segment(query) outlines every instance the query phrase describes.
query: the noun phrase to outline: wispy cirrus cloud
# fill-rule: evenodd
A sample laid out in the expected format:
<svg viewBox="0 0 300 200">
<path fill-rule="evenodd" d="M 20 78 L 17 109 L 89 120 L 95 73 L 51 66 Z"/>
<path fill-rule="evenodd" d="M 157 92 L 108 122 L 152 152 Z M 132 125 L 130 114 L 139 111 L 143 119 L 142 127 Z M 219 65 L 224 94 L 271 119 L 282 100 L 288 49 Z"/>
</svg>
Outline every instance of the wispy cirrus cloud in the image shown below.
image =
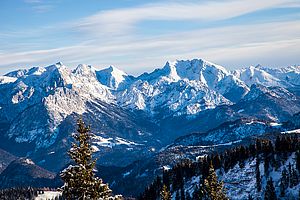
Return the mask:
<svg viewBox="0 0 300 200">
<path fill-rule="evenodd" d="M 160 21 L 164 20 L 169 21 L 195 21 L 199 22 L 204 21 L 212 21 L 228 19 L 249 13 L 265 9 L 280 7 L 296 6 L 300 7 L 300 3 L 292 0 L 274 0 L 270 1 L 252 0 L 239 1 L 235 0 L 231 0 L 229 1 L 200 1 L 197 3 L 172 3 L 168 2 L 157 4 L 148 4 L 138 7 L 103 11 L 83 19 L 74 23 L 74 29 L 82 31 L 89 34 L 100 35 L 104 34 L 123 35 L 136 29 L 139 23 L 148 20 L 155 20 Z"/>
<path fill-rule="evenodd" d="M 71 46 L 42 50 L 13 53 L 4 53 L 0 54 L 1 66 L 16 65 L 27 63 L 43 64 L 55 62 L 61 60 L 73 66 L 79 63 L 87 63 L 95 65 L 104 65 L 114 64 L 131 73 L 138 74 L 146 69 L 149 70 L 155 66 L 161 66 L 166 60 L 183 59 L 191 59 L 197 57 L 202 57 L 214 61 L 220 62 L 220 64 L 227 64 L 231 67 L 236 67 L 246 64 L 258 64 L 252 62 L 257 62 L 262 61 L 262 64 L 269 64 L 277 60 L 278 65 L 281 65 L 280 60 L 284 61 L 289 58 L 292 63 L 294 61 L 292 57 L 300 53 L 297 49 L 300 44 L 300 30 L 299 21 L 294 21 L 290 22 L 278 22 L 255 25 L 248 25 L 230 26 L 218 28 L 211 28 L 203 30 L 187 31 L 183 33 L 174 33 L 145 39 L 102 44 L 104 45 L 98 45 L 96 41 L 91 41 Z M 274 59 L 270 63 L 270 56 Z"/>
<path fill-rule="evenodd" d="M 299 52 L 300 38 L 300 21 L 296 19 L 279 20 L 273 19 L 264 22 L 252 23 L 222 24 L 221 26 L 201 27 L 202 23 L 220 21 L 263 10 L 287 7 L 300 8 L 300 2 L 291 0 L 260 1 L 256 0 L 231 1 L 208 1 L 197 3 L 172 3 L 168 2 L 156 4 L 148 4 L 136 7 L 107 10 L 102 11 L 90 16 L 70 22 L 63 21 L 59 24 L 51 25 L 37 29 L 12 33 L 0 33 L 0 46 L 8 46 L 0 52 L 0 71 L 7 71 L 8 67 L 14 65 L 22 66 L 27 65 L 44 65 L 62 61 L 69 65 L 74 66 L 80 63 L 86 63 L 104 67 L 113 64 L 130 73 L 137 74 L 146 70 L 150 70 L 156 66 L 161 66 L 167 60 L 200 58 L 200 57 L 232 67 L 259 63 L 274 66 L 286 64 L 297 64 Z M 148 30 L 140 25 L 150 20 L 159 22 L 164 21 L 176 22 L 179 26 L 172 32 L 165 32 L 147 35 L 140 33 L 138 29 Z M 191 22 L 196 22 L 200 24 L 196 29 L 180 29 L 180 25 Z M 22 42 L 12 45 L 8 44 L 16 38 L 21 38 Z M 157 24 L 155 28 L 163 28 Z"/>
<path fill-rule="evenodd" d="M 34 12 L 39 13 L 43 13 L 51 11 L 54 7 L 52 3 L 51 2 L 47 2 L 44 0 L 24 0 L 24 4 L 25 3 L 29 4 Z"/>
</svg>

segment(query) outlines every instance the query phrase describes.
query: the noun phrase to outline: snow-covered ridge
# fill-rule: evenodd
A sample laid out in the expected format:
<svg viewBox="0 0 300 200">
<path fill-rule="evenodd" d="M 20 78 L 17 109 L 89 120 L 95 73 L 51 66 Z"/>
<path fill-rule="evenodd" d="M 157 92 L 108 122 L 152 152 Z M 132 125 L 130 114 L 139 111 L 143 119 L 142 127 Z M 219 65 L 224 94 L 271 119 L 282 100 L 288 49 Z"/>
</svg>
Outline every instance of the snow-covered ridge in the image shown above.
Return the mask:
<svg viewBox="0 0 300 200">
<path fill-rule="evenodd" d="M 161 109 L 168 110 L 175 115 L 180 115 L 184 114 L 193 115 L 207 109 L 212 109 L 219 105 L 230 104 L 237 102 L 245 96 L 250 90 L 251 85 L 256 84 L 260 84 L 266 86 L 271 86 L 292 87 L 296 85 L 300 85 L 300 66 L 295 66 L 278 69 L 264 68 L 260 66 L 255 67 L 251 66 L 240 70 L 228 71 L 221 66 L 202 59 L 195 59 L 191 60 L 179 60 L 172 62 L 167 62 L 163 68 L 157 69 L 150 73 L 144 73 L 136 78 L 112 66 L 102 70 L 98 70 L 92 66 L 83 64 L 78 65 L 75 70 L 70 70 L 60 62 L 47 67 L 39 67 L 11 72 L 0 78 L 0 84 L 18 82 L 20 90 L 15 95 L 12 100 L 15 104 L 24 100 L 24 92 L 31 90 L 28 94 L 34 93 L 36 86 L 43 85 L 46 90 L 59 91 L 59 88 L 68 88 L 62 90 L 74 91 L 87 99 L 96 98 L 106 102 L 112 102 L 126 108 L 133 109 L 144 110 L 154 115 L 156 110 Z"/>
<path fill-rule="evenodd" d="M 183 60 L 172 62 L 167 62 L 165 66 L 150 73 L 145 73 L 137 77 L 129 75 L 115 67 L 99 70 L 90 65 L 80 64 L 73 71 L 60 62 L 46 67 L 34 67 L 30 69 L 17 70 L 0 77 L 0 94 L 5 94 L 0 99 L 0 114 L 11 123 L 7 135 L 19 143 L 35 141 L 38 147 L 46 147 L 54 143 L 59 132 L 58 125 L 72 113 L 82 114 L 88 112 L 87 103 L 102 102 L 120 107 L 126 110 L 141 110 L 152 116 L 158 115 L 162 118 L 184 115 L 194 116 L 205 110 L 213 109 L 221 105 L 232 105 L 244 98 L 255 98 L 259 92 L 269 92 L 262 88 L 251 88 L 251 84 L 259 84 L 266 86 L 294 87 L 300 84 L 300 67 L 290 67 L 279 69 L 272 69 L 260 67 L 252 67 L 231 72 L 219 65 L 200 59 L 193 60 Z M 25 121 L 32 112 L 40 118 L 31 117 L 32 125 L 27 126 Z M 285 89 L 281 92 L 290 95 Z M 251 94 L 250 89 L 256 89 Z"/>
<path fill-rule="evenodd" d="M 258 65 L 258 66 L 254 67 L 252 66 L 238 70 L 232 71 L 234 72 L 231 73 L 244 82 L 249 86 L 253 84 L 261 84 L 265 86 L 279 86 L 283 87 L 298 86 L 300 85 L 300 66 L 292 66 L 281 68 L 269 68 Z"/>
<path fill-rule="evenodd" d="M 4 76 L 0 76 L 0 84 L 3 84 L 15 82 L 17 79 L 18 78 Z"/>
</svg>

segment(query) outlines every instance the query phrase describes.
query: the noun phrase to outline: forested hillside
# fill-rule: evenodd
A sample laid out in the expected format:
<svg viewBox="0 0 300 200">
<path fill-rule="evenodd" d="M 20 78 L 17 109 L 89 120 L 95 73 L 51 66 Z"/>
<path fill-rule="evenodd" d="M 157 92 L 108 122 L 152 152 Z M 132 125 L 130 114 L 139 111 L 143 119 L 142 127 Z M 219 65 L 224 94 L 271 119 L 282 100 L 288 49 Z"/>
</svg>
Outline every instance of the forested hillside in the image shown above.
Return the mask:
<svg viewBox="0 0 300 200">
<path fill-rule="evenodd" d="M 241 146 L 228 150 L 221 154 L 216 153 L 199 158 L 197 162 L 193 162 L 190 160 L 185 160 L 179 163 L 169 170 L 164 171 L 162 177 L 158 176 L 152 184 L 146 188 L 144 192 L 140 195 L 139 199 L 143 200 L 160 199 L 167 191 L 173 199 L 189 200 L 190 199 L 213 199 L 213 195 L 217 195 L 217 199 L 274 199 L 278 198 L 283 199 L 299 199 L 300 179 L 300 155 L 299 151 L 300 145 L 300 138 L 298 133 L 293 135 L 282 135 L 277 137 L 274 142 L 268 139 L 257 139 L 255 144 L 251 144 L 247 146 Z M 215 169 L 219 182 L 211 179 L 213 169 Z M 220 189 L 223 182 L 224 190 Z M 215 183 L 209 183 L 209 181 L 215 181 Z M 215 188 L 209 188 L 214 186 L 219 186 Z M 210 169 L 210 162 L 212 166 Z"/>
</svg>

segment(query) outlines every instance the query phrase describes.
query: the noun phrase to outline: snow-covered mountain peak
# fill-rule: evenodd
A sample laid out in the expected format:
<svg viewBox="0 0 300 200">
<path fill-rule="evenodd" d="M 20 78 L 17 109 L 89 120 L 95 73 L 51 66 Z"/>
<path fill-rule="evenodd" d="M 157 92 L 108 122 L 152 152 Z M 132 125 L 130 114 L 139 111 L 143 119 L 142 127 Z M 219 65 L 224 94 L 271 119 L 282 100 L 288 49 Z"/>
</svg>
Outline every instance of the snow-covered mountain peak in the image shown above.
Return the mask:
<svg viewBox="0 0 300 200">
<path fill-rule="evenodd" d="M 200 81 L 205 84 L 209 87 L 214 89 L 217 83 L 217 82 L 224 78 L 225 76 L 229 75 L 228 71 L 223 67 L 209 62 L 202 59 L 194 59 L 192 60 L 184 60 L 176 61 L 176 63 L 174 63 L 178 76 L 182 79 L 184 79 Z"/>
<path fill-rule="evenodd" d="M 147 81 L 151 83 L 156 83 L 161 81 L 161 80 L 169 82 L 176 82 L 180 80 L 186 79 L 190 81 L 199 81 L 211 88 L 215 87 L 217 82 L 224 78 L 226 76 L 230 73 L 223 67 L 201 59 L 195 59 L 191 60 L 184 60 L 168 61 L 163 68 L 159 69 L 155 69 L 152 73 L 145 73 L 137 78 Z"/>
<path fill-rule="evenodd" d="M 233 73 L 235 76 L 247 84 L 249 87 L 254 84 L 261 84 L 267 86 L 282 86 L 281 81 L 277 78 L 266 71 L 261 66 L 257 67 L 251 66 L 250 67 L 241 69 L 242 70 L 235 70 Z"/>
<path fill-rule="evenodd" d="M 168 81 L 173 82 L 175 82 L 181 79 L 182 78 L 178 76 L 176 66 L 176 61 L 174 62 L 170 62 L 168 61 L 162 69 L 161 72 L 161 76 L 165 76 L 168 80 Z"/>
<path fill-rule="evenodd" d="M 97 78 L 100 83 L 114 90 L 120 89 L 121 88 L 129 84 L 133 79 L 133 77 L 128 75 L 123 71 L 113 66 L 111 66 L 109 67 L 96 72 Z"/>
<path fill-rule="evenodd" d="M 110 66 L 108 69 L 108 70 L 110 73 L 113 78 L 114 76 L 114 80 L 115 79 L 117 83 L 119 83 L 123 82 L 128 75 L 123 71 L 113 66 Z"/>
<path fill-rule="evenodd" d="M 88 76 L 90 75 L 95 76 L 96 69 L 90 65 L 83 64 L 79 64 L 73 72 L 73 74 L 77 75 Z"/>
</svg>

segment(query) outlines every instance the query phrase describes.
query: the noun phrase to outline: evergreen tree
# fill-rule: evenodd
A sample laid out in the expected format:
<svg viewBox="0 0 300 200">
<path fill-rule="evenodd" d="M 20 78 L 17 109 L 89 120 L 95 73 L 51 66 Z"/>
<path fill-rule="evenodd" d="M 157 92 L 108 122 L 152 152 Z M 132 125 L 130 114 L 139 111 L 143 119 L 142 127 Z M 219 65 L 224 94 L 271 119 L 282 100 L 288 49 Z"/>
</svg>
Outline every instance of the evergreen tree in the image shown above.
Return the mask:
<svg viewBox="0 0 300 200">
<path fill-rule="evenodd" d="M 169 172 L 167 170 L 163 170 L 163 174 L 162 179 L 164 180 L 162 180 L 164 185 L 166 185 L 166 186 L 169 190 L 170 184 L 170 179 Z"/>
<path fill-rule="evenodd" d="M 82 119 L 80 118 L 77 123 L 78 127 L 78 133 L 73 135 L 73 136 L 77 143 L 73 143 L 71 148 L 68 153 L 71 158 L 75 163 L 75 165 L 71 165 L 67 168 L 62 171 L 60 175 L 64 182 L 64 186 L 62 187 L 63 193 L 63 197 L 67 199 L 85 200 L 88 199 L 106 199 L 110 196 L 111 191 L 106 184 L 103 184 L 102 180 L 94 176 L 94 170 L 96 161 L 92 159 L 92 155 L 93 151 L 90 143 L 91 135 L 89 132 L 91 127 L 85 125 Z"/>
<path fill-rule="evenodd" d="M 265 176 L 269 176 L 269 171 L 270 159 L 269 154 L 265 153 L 264 154 L 264 172 Z"/>
<path fill-rule="evenodd" d="M 202 197 L 200 195 L 200 190 L 198 186 L 196 184 L 196 186 L 192 195 L 192 200 L 202 200 Z"/>
<path fill-rule="evenodd" d="M 258 192 L 262 191 L 261 190 L 261 178 L 259 164 L 260 166 L 259 155 L 257 155 L 256 158 L 256 166 L 255 170 L 256 174 L 256 187 Z"/>
<path fill-rule="evenodd" d="M 289 187 L 292 188 L 293 186 L 293 181 L 292 170 L 292 166 L 290 162 L 289 161 L 288 169 L 288 173 Z"/>
<path fill-rule="evenodd" d="M 298 178 L 297 170 L 294 168 L 292 170 L 292 177 L 290 178 L 292 178 L 291 182 L 292 186 L 293 187 L 297 185 L 299 181 Z"/>
<path fill-rule="evenodd" d="M 175 200 L 180 200 L 180 196 L 178 190 L 177 191 L 175 195 Z"/>
<path fill-rule="evenodd" d="M 223 185 L 223 183 L 218 181 L 216 173 L 212 164 L 212 161 L 209 168 L 209 173 L 207 177 L 204 181 L 204 187 L 207 195 L 209 199 L 214 200 L 223 200 L 228 199 L 226 196 Z"/>
<path fill-rule="evenodd" d="M 300 172 L 300 152 L 299 149 L 296 153 L 296 167 L 298 171 L 299 174 Z"/>
<path fill-rule="evenodd" d="M 180 196 L 181 198 L 179 199 L 184 200 L 185 200 L 185 191 L 183 186 L 180 190 Z"/>
<path fill-rule="evenodd" d="M 267 182 L 267 183 L 264 196 L 264 200 L 277 200 L 277 198 L 275 190 L 273 183 L 273 181 L 271 177 Z"/>
<path fill-rule="evenodd" d="M 286 168 L 284 167 L 282 171 L 281 177 L 282 181 L 283 184 L 285 189 L 287 189 L 289 186 L 289 176 Z"/>
<path fill-rule="evenodd" d="M 290 177 L 288 172 L 286 168 L 284 167 L 281 174 L 280 183 L 280 196 L 283 197 L 286 195 L 286 189 L 289 187 L 293 187 L 291 186 L 290 185 L 290 179 L 293 177 Z M 292 180 L 291 183 L 292 185 Z"/>
<path fill-rule="evenodd" d="M 160 191 L 161 200 L 171 200 L 171 194 L 166 185 L 163 185 L 161 192 Z"/>
<path fill-rule="evenodd" d="M 280 197 L 284 197 L 285 195 L 285 189 L 286 191 L 285 185 L 282 178 L 280 180 Z"/>
<path fill-rule="evenodd" d="M 260 140 L 258 139 L 256 139 L 256 145 L 255 143 L 256 149 L 256 153 L 259 154 L 260 153 L 262 149 L 262 145 Z"/>
</svg>

